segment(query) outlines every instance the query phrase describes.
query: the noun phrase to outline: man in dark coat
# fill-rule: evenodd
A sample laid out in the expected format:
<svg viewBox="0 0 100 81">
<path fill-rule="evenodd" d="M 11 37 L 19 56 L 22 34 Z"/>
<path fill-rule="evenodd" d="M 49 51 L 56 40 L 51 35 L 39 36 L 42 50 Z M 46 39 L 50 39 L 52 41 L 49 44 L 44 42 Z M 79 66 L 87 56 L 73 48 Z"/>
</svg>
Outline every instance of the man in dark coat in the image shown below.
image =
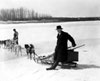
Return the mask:
<svg viewBox="0 0 100 81">
<path fill-rule="evenodd" d="M 69 40 L 71 42 L 73 47 L 77 46 L 76 45 L 74 40 L 71 35 L 70 35 L 67 33 L 63 31 L 62 32 L 62 28 L 59 24 L 56 29 L 58 33 L 57 38 L 57 44 L 55 50 L 54 57 L 54 61 L 53 65 L 49 68 L 46 69 L 49 70 L 55 69 L 59 62 L 63 63 L 64 62 L 66 61 L 67 57 L 68 41 Z"/>
<path fill-rule="evenodd" d="M 13 40 L 15 44 L 18 44 L 18 33 L 15 28 L 14 30 L 13 28 L 14 34 Z"/>
</svg>

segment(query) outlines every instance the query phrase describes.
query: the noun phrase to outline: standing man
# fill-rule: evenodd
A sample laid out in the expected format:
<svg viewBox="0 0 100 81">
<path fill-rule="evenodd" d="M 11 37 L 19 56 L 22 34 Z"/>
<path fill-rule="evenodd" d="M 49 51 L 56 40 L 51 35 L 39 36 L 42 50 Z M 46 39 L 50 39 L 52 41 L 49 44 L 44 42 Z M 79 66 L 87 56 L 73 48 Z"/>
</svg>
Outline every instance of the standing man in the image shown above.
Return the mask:
<svg viewBox="0 0 100 81">
<path fill-rule="evenodd" d="M 14 30 L 13 28 L 14 33 L 13 40 L 15 44 L 18 44 L 18 33 L 15 28 Z"/>
<path fill-rule="evenodd" d="M 53 65 L 49 68 L 45 69 L 47 70 L 51 70 L 55 69 L 59 62 L 63 63 L 64 62 L 66 61 L 67 57 L 68 41 L 69 40 L 71 42 L 73 47 L 77 46 L 76 45 L 74 40 L 71 35 L 70 35 L 66 32 L 62 31 L 62 28 L 59 24 L 56 29 L 58 33 L 57 38 L 57 44 L 55 50 L 54 57 L 54 61 Z"/>
</svg>

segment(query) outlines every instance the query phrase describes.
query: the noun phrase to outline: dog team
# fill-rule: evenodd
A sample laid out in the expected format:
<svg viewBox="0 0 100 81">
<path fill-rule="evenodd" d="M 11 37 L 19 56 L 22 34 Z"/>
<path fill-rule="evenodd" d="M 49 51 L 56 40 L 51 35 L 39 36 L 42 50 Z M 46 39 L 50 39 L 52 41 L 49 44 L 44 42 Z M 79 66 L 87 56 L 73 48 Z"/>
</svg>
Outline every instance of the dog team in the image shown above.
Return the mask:
<svg viewBox="0 0 100 81">
<path fill-rule="evenodd" d="M 33 59 L 35 62 L 36 59 L 34 58 L 38 55 L 35 53 L 35 48 L 33 44 L 25 44 L 24 47 L 25 47 L 28 58 L 31 60 Z"/>
</svg>

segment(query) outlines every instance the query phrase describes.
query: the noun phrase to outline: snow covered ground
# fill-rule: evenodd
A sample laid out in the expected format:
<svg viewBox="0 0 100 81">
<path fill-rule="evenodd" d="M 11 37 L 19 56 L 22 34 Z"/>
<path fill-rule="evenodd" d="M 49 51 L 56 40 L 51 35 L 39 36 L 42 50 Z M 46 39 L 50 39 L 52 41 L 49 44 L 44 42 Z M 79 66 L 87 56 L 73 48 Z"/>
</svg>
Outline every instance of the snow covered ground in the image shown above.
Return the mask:
<svg viewBox="0 0 100 81">
<path fill-rule="evenodd" d="M 24 44 L 29 43 L 30 45 L 30 43 L 34 44 L 36 49 L 35 49 L 37 54 L 40 55 L 45 55 L 49 54 L 53 52 L 56 44 L 56 36 L 57 34 L 56 29 L 55 31 L 57 25 L 62 25 L 64 31 L 68 32 L 70 34 L 75 38 L 77 45 L 85 44 L 85 46 L 80 48 L 76 49 L 76 51 L 79 51 L 79 58 L 78 67 L 73 69 L 63 68 L 62 70 L 62 68 L 58 66 L 57 69 L 59 70 L 56 70 L 46 71 L 46 68 L 51 66 L 47 65 L 43 65 L 35 63 L 33 60 L 29 60 L 25 55 L 25 51 L 23 51 L 23 56 L 21 56 L 17 57 L 14 53 L 11 52 L 6 49 L 0 48 L 0 81 L 100 81 L 100 58 L 100 49 L 99 51 L 100 45 L 100 21 L 90 21 L 86 22 L 86 21 L 84 22 L 73 22 L 55 23 L 42 23 L 36 24 L 38 23 L 32 24 L 33 23 L 23 24 L 0 24 L 0 40 L 8 39 L 12 39 L 13 35 L 13 28 L 16 28 L 19 33 L 19 42 L 22 47 L 24 47 Z M 69 45 L 70 47 L 70 42 Z"/>
</svg>

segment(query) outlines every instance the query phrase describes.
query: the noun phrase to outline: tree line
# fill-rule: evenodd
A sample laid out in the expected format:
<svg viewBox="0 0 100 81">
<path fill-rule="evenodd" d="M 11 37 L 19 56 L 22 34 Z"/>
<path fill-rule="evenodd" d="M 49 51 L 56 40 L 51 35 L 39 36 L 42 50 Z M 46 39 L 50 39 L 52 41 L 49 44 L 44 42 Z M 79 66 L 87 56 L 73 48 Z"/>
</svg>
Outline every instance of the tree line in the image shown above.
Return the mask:
<svg viewBox="0 0 100 81">
<path fill-rule="evenodd" d="M 0 20 L 7 21 L 9 20 L 14 21 L 20 21 L 33 20 L 37 20 L 46 18 L 50 18 L 53 17 L 47 14 L 40 14 L 34 11 L 35 10 L 31 10 L 24 8 L 13 9 L 15 8 L 11 9 L 1 9 L 0 12 Z"/>
</svg>

